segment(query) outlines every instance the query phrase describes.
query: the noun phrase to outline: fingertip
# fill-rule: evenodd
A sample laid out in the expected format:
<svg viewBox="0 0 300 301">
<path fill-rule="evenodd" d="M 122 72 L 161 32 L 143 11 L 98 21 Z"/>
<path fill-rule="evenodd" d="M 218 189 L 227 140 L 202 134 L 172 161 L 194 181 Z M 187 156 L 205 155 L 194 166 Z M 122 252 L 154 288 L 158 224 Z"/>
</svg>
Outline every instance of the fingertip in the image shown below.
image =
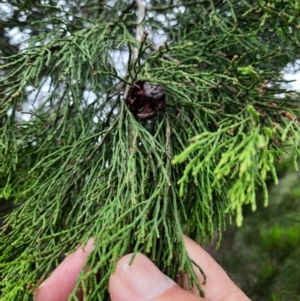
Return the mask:
<svg viewBox="0 0 300 301">
<path fill-rule="evenodd" d="M 95 242 L 92 236 L 88 241 L 86 245 L 80 247 L 74 252 L 66 257 L 61 263 L 41 285 L 37 289 L 34 295 L 34 301 L 66 301 L 68 297 L 72 292 L 76 284 L 78 276 L 83 268 L 87 258 L 94 248 L 95 246 Z"/>
<path fill-rule="evenodd" d="M 113 274 L 110 279 L 109 290 L 113 301 L 132 300 L 130 301 L 143 300 L 153 300 L 171 288 L 177 286 L 176 283 L 158 269 L 149 258 L 142 254 L 137 253 L 131 265 L 132 254 L 129 254 L 120 259 Z"/>
<path fill-rule="evenodd" d="M 236 286 L 224 270 L 205 250 L 194 241 L 188 237 L 184 236 L 185 243 L 187 251 L 191 259 L 201 267 L 204 272 L 206 276 L 206 284 L 202 286 L 205 293 L 206 298 L 210 300 L 239 301 L 249 301 L 245 294 Z M 203 282 L 204 278 L 202 274 L 196 266 L 194 266 L 195 273 L 196 273 L 201 283 Z M 196 288 L 194 292 L 198 291 Z"/>
<path fill-rule="evenodd" d="M 95 248 L 95 241 L 94 237 L 90 237 L 85 246 L 83 246 L 77 250 L 81 250 L 82 252 L 87 254 L 87 257 Z"/>
<path fill-rule="evenodd" d="M 130 266 L 129 264 L 132 257 L 132 253 L 123 257 L 118 263 L 115 272 L 110 276 L 109 290 L 112 301 L 143 301 L 147 300 L 158 301 L 180 301 L 184 300 L 189 301 L 196 301 L 205 300 L 207 299 L 200 298 L 182 289 L 172 280 L 164 274 L 155 266 L 151 260 L 142 254 L 137 254 L 132 264 Z"/>
</svg>

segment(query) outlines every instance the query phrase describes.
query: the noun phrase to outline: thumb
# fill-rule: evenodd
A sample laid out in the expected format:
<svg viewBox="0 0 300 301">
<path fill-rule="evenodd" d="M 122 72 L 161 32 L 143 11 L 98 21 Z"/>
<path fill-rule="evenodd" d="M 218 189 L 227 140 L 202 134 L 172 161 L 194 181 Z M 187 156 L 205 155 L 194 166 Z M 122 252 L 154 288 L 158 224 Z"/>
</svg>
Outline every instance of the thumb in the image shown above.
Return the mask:
<svg viewBox="0 0 300 301">
<path fill-rule="evenodd" d="M 181 288 L 172 280 L 160 271 L 147 257 L 142 254 L 137 254 L 131 266 L 129 265 L 132 255 L 132 253 L 123 257 L 118 263 L 114 274 L 110 276 L 109 290 L 112 301 L 142 301 L 146 300 L 159 301 L 195 301 L 206 300 L 190 293 Z"/>
</svg>

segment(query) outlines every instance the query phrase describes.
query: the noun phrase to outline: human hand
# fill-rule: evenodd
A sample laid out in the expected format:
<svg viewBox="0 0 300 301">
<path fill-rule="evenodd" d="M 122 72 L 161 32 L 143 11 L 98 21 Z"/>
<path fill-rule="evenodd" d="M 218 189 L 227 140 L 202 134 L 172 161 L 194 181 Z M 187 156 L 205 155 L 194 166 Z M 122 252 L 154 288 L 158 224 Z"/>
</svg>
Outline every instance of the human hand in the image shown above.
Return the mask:
<svg viewBox="0 0 300 301">
<path fill-rule="evenodd" d="M 198 301 L 202 300 L 213 301 L 251 301 L 230 279 L 221 267 L 216 263 L 212 257 L 197 244 L 189 238 L 185 237 L 185 244 L 190 257 L 203 268 L 207 276 L 207 283 L 203 287 L 205 294 L 205 298 L 200 298 L 196 288 L 193 293 L 187 291 L 187 283 L 184 288 L 178 286 L 175 282 L 165 275 L 143 254 L 137 254 L 131 266 L 127 265 L 132 257 L 129 254 L 120 259 L 117 265 L 115 272 L 111 275 L 109 285 L 109 290 L 112 301 L 143 301 L 147 300 L 156 301 Z M 67 301 L 69 295 L 75 286 L 76 280 L 88 256 L 93 249 L 93 240 L 90 239 L 84 251 L 80 248 L 65 259 L 42 285 L 37 290 L 35 297 L 35 301 Z M 204 280 L 199 271 L 197 274 L 201 282 Z"/>
</svg>

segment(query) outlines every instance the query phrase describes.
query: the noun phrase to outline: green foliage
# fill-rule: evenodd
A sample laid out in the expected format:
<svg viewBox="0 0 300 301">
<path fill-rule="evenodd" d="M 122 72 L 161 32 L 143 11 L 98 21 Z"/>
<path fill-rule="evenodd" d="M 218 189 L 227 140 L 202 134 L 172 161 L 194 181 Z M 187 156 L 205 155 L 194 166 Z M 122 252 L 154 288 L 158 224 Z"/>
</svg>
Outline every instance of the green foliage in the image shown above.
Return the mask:
<svg viewBox="0 0 300 301">
<path fill-rule="evenodd" d="M 174 157 L 173 163 L 178 163 L 183 162 L 195 152 L 195 155 L 186 166 L 183 176 L 178 182 L 180 185 L 180 195 L 182 196 L 186 193 L 185 188 L 185 184 L 188 180 L 190 172 L 195 179 L 199 173 L 204 174 L 210 174 L 201 190 L 205 194 L 212 200 L 212 189 L 221 194 L 226 185 L 228 189 L 227 195 L 230 203 L 228 210 L 236 209 L 236 222 L 239 227 L 242 223 L 242 204 L 251 204 L 252 210 L 256 211 L 256 188 L 259 183 L 264 192 L 264 205 L 267 206 L 268 202 L 268 196 L 266 184 L 267 175 L 271 173 L 275 183 L 278 183 L 275 167 L 275 157 L 279 158 L 282 153 L 277 149 L 270 149 L 270 139 L 285 141 L 287 131 L 294 122 L 290 122 L 284 131 L 279 127 L 261 127 L 259 120 L 259 115 L 250 105 L 247 110 L 253 115 L 239 122 L 226 121 L 220 125 L 219 129 L 215 132 L 205 132 L 195 137 L 190 141 L 193 143 L 180 154 Z M 293 129 L 293 139 L 290 140 L 294 145 L 298 146 L 298 137 L 299 127 L 296 125 Z M 294 160 L 296 160 L 298 151 L 295 149 Z M 296 163 L 294 168 L 298 169 Z"/>
<path fill-rule="evenodd" d="M 232 225 L 223 235 L 222 244 L 218 251 L 214 254 L 217 259 L 227 271 L 231 273 L 234 280 L 249 297 L 252 301 L 275 301 L 300 300 L 299 282 L 300 282 L 299 262 L 300 256 L 300 225 L 299 215 L 300 211 L 299 200 L 299 174 L 295 174 L 291 170 L 281 178 L 278 186 L 269 186 L 270 196 L 270 205 L 267 211 L 260 208 L 257 213 L 253 214 L 244 209 L 245 218 L 243 227 L 237 230 Z"/>
<path fill-rule="evenodd" d="M 72 251 L 91 236 L 96 238 L 96 249 L 88 259 L 89 271 L 78 280 L 77 287 L 82 284 L 86 300 L 107 300 L 107 281 L 119 257 L 129 252 L 143 252 L 148 254 L 162 270 L 172 277 L 181 272 L 188 273 L 191 287 L 194 283 L 201 288 L 183 244 L 183 232 L 198 241 L 212 238 L 217 228 L 220 235 L 225 223 L 225 216 L 237 212 L 237 224 L 242 222 L 241 205 L 251 203 L 252 209 L 256 209 L 255 188 L 263 186 L 265 205 L 267 201 L 266 180 L 272 176 L 277 182 L 274 164 L 292 143 L 294 149 L 294 163 L 299 155 L 299 95 L 280 87 L 282 81 L 281 70 L 286 63 L 297 59 L 299 43 L 299 18 L 296 2 L 270 2 L 267 6 L 264 1 L 225 1 L 183 1 L 181 6 L 172 1 L 149 2 L 143 22 L 137 25 L 136 2 L 118 1 L 112 7 L 104 1 L 88 1 L 83 5 L 78 5 L 77 1 L 67 1 L 67 10 L 54 5 L 37 5 L 39 19 L 30 24 L 34 29 L 21 52 L 2 59 L 0 89 L 0 144 L 1 196 L 14 196 L 15 202 L 24 202 L 7 217 L 0 244 L 1 301 L 28 300 L 32 299 L 32 290 L 41 279 L 45 279 L 66 253 Z M 122 92 L 137 79 L 157 83 L 165 86 L 167 109 L 153 120 L 142 122 L 135 119 L 122 100 Z M 155 47 L 159 37 L 167 40 L 161 47 Z M 142 25 L 145 31 L 140 37 L 136 34 Z M 101 281 L 97 283 L 96 270 L 101 274 Z M 76 300 L 75 292 L 70 299 Z M 87 278 L 90 284 L 87 291 Z"/>
<path fill-rule="evenodd" d="M 296 225 L 288 228 L 276 225 L 270 229 L 262 231 L 261 236 L 263 246 L 267 251 L 277 250 L 282 246 L 289 250 L 290 249 L 292 249 L 300 244 L 300 225 Z"/>
</svg>

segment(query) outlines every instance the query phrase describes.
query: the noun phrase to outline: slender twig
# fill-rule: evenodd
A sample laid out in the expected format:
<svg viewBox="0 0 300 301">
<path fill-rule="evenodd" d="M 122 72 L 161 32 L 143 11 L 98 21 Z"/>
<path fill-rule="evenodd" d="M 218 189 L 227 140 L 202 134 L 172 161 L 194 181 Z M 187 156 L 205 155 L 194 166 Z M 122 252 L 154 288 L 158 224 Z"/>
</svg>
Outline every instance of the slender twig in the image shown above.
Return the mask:
<svg viewBox="0 0 300 301">
<path fill-rule="evenodd" d="M 143 27 L 141 24 L 145 17 L 145 6 L 142 1 L 143 0 L 135 0 L 138 10 L 138 15 L 136 33 L 136 39 L 138 43 L 141 43 L 143 34 Z M 135 47 L 133 52 L 132 63 L 134 64 L 138 57 L 138 49 L 139 48 Z"/>
<path fill-rule="evenodd" d="M 144 19 L 145 15 L 145 7 L 142 1 L 143 0 L 135 0 L 138 10 L 138 15 L 136 33 L 136 39 L 139 44 L 141 43 L 142 39 L 143 31 L 143 27 L 141 24 Z M 133 145 L 135 142 L 134 136 L 135 134 L 134 129 L 135 128 L 131 127 L 130 134 L 130 153 L 132 153 L 134 149 L 134 145 Z M 138 57 L 138 47 L 135 47 L 133 51 L 132 62 L 132 66 L 134 66 L 136 61 Z M 133 70 L 129 70 L 130 73 L 131 71 L 133 76 L 135 79 L 135 74 L 134 76 L 135 71 L 133 67 Z"/>
<path fill-rule="evenodd" d="M 135 0 L 134 0 L 128 5 L 129 6 L 125 8 L 122 12 L 119 17 L 119 20 L 122 21 L 125 15 L 130 12 L 130 11 L 135 5 Z"/>
</svg>

